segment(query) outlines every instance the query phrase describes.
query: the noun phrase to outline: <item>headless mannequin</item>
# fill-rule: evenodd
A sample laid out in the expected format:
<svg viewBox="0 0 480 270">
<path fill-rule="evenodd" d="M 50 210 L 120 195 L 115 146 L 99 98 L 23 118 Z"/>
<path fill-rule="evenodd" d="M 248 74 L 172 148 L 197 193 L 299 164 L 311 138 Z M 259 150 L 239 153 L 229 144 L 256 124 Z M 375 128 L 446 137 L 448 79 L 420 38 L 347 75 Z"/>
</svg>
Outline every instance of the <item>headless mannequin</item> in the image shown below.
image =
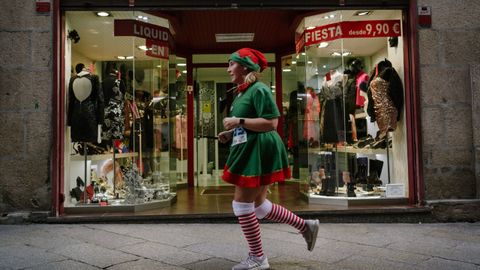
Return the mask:
<svg viewBox="0 0 480 270">
<path fill-rule="evenodd" d="M 92 81 L 87 76 L 90 75 L 90 71 L 82 64 L 77 64 L 76 69 L 77 75 L 73 78 L 70 84 L 74 96 L 77 101 L 81 103 L 85 101 L 92 93 L 93 88 Z M 102 125 L 98 123 L 97 128 L 97 142 L 101 144 L 101 136 L 102 128 L 101 130 Z M 70 127 L 74 123 L 69 123 Z"/>
</svg>

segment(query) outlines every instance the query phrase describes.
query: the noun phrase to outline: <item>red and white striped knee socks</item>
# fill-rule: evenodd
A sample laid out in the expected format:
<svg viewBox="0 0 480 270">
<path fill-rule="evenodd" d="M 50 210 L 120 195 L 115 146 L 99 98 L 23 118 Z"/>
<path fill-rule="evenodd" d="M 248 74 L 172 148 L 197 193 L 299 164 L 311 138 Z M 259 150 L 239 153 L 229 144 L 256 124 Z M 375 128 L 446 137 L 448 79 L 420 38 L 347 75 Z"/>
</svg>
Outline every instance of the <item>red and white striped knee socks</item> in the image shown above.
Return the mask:
<svg viewBox="0 0 480 270">
<path fill-rule="evenodd" d="M 249 246 L 250 253 L 258 257 L 262 257 L 264 253 L 263 252 L 260 229 L 259 223 L 255 213 L 254 203 L 245 203 L 241 202 L 233 201 L 232 206 L 234 213 L 237 217 L 239 221 L 242 230 Z"/>
<path fill-rule="evenodd" d="M 264 218 L 293 226 L 301 232 L 303 232 L 306 230 L 305 221 L 287 209 L 280 205 L 272 203 L 266 199 L 259 207 L 255 208 L 255 212 L 258 219 L 262 219 Z"/>
</svg>

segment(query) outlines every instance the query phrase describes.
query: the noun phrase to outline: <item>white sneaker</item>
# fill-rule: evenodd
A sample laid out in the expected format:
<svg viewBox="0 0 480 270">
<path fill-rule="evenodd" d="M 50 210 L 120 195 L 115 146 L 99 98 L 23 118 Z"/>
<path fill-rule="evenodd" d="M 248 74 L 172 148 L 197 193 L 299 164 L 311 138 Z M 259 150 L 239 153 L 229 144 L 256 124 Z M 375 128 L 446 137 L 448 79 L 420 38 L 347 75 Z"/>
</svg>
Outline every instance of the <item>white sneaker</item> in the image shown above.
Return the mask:
<svg viewBox="0 0 480 270">
<path fill-rule="evenodd" d="M 305 220 L 306 230 L 302 234 L 303 238 L 304 237 L 307 244 L 307 248 L 310 252 L 314 249 L 316 241 L 319 228 L 319 221 L 318 219 L 316 220 Z"/>
<path fill-rule="evenodd" d="M 249 254 L 249 256 L 244 260 L 238 264 L 232 267 L 232 270 L 259 270 L 268 269 L 270 268 L 266 254 L 261 257 L 257 257 L 251 254 Z"/>
</svg>

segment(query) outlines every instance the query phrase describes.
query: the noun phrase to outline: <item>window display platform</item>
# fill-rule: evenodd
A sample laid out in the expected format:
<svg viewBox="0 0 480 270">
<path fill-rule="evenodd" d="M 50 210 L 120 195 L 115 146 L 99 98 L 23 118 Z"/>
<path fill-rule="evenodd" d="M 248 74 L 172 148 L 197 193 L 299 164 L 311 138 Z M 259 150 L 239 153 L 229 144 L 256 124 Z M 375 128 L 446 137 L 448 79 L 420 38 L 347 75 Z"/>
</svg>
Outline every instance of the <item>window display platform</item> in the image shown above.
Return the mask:
<svg viewBox="0 0 480 270">
<path fill-rule="evenodd" d="M 65 206 L 65 214 L 80 214 L 103 213 L 114 213 L 118 212 L 127 213 L 133 213 L 163 208 L 172 206 L 177 200 L 177 194 L 171 194 L 169 198 L 165 199 L 157 200 L 153 200 L 149 202 L 136 204 L 121 204 L 125 199 L 121 199 L 113 200 L 109 201 L 109 205 L 102 206 L 97 203 L 83 204 L 77 204 L 73 206 Z"/>
<path fill-rule="evenodd" d="M 328 205 L 349 206 L 380 205 L 384 206 L 389 205 L 399 205 L 408 203 L 408 198 L 389 198 L 383 197 L 379 195 L 373 195 L 353 197 L 342 196 L 341 194 L 336 196 L 331 196 L 311 194 L 306 194 L 307 199 L 309 203 L 316 204 Z"/>
</svg>

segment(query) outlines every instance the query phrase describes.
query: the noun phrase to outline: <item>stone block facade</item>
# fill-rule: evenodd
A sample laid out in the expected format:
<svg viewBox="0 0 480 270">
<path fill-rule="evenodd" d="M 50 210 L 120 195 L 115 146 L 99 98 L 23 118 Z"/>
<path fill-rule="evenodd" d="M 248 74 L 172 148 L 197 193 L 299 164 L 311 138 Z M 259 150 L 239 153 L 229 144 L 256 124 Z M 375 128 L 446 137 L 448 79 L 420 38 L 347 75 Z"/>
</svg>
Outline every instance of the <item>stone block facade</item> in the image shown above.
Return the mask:
<svg viewBox="0 0 480 270">
<path fill-rule="evenodd" d="M 426 200 L 456 199 L 472 199 L 479 198 L 480 182 L 479 174 L 480 162 L 479 150 L 480 134 L 478 130 L 480 126 L 479 89 L 479 79 L 480 44 L 477 39 L 480 34 L 480 2 L 475 0 L 420 0 L 416 3 L 421 6 L 430 6 L 432 11 L 432 28 L 418 28 L 419 42 L 421 109 L 422 124 L 424 177 Z"/>
<path fill-rule="evenodd" d="M 52 127 L 52 106 L 53 80 L 52 66 L 53 52 L 52 15 L 37 15 L 35 8 L 35 1 L 13 0 L 15 1 L 0 1 L 0 63 L 0 83 L 1 87 L 0 98 L 1 125 L 0 134 L 0 186 L 0 212 L 22 210 L 34 211 L 49 210 L 51 205 L 51 193 L 50 164 L 53 132 Z"/>
<path fill-rule="evenodd" d="M 426 200 L 463 199 L 480 198 L 480 43 L 477 39 L 480 35 L 480 0 L 418 0 L 416 4 L 432 7 L 432 27 L 418 29 L 419 45 L 421 120 L 423 168 Z M 35 1 L 13 0 L 0 2 L 0 74 L 0 107 L 2 128 L 0 134 L 0 212 L 18 210 L 49 210 L 51 206 L 51 151 L 53 144 L 52 96 L 53 92 L 53 53 L 52 15 L 38 15 L 35 11 Z"/>
</svg>

